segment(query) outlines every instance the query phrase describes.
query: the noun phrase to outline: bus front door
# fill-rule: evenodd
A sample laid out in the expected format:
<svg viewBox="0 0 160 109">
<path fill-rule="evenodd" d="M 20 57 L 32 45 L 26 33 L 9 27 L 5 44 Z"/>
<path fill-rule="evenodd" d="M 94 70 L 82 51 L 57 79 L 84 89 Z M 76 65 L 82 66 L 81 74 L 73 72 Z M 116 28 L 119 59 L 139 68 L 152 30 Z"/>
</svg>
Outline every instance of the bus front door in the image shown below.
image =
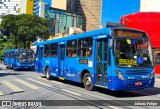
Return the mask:
<svg viewBox="0 0 160 109">
<path fill-rule="evenodd" d="M 108 41 L 101 40 L 96 42 L 98 43 L 96 44 L 97 48 L 96 51 L 97 49 L 96 54 L 97 61 L 96 64 L 96 84 L 98 85 L 107 86 L 107 64 L 108 66 L 107 61 L 108 63 L 107 58 L 108 51 L 107 53 L 108 47 Z"/>
<path fill-rule="evenodd" d="M 43 72 L 42 68 L 43 66 L 42 67 L 43 61 L 43 55 L 44 55 L 43 51 L 43 47 L 38 47 L 39 50 L 37 51 L 39 51 L 38 56 L 38 60 L 36 60 L 37 62 L 36 67 L 36 71 L 39 72 Z"/>
<path fill-rule="evenodd" d="M 59 57 L 58 61 L 59 59 L 59 63 L 58 74 L 59 78 L 62 78 L 62 80 L 64 75 L 65 69 L 65 45 L 60 45 L 60 52 Z"/>
</svg>

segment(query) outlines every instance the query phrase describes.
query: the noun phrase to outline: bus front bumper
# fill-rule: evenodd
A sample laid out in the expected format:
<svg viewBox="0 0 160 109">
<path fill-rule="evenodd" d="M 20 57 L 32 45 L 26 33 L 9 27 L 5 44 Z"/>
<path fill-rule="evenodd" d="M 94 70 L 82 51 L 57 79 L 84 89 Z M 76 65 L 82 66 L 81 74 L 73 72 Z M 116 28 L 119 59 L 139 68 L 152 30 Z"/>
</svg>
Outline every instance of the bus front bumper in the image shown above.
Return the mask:
<svg viewBox="0 0 160 109">
<path fill-rule="evenodd" d="M 28 70 L 26 69 L 30 70 L 34 69 L 34 64 L 26 64 L 28 65 L 22 64 L 17 64 L 16 67 L 16 69 L 21 69 L 24 70 L 22 69 Z"/>
<path fill-rule="evenodd" d="M 137 90 L 146 88 L 150 88 L 154 87 L 155 81 L 155 77 L 151 79 L 150 78 L 144 81 L 143 80 L 141 81 L 142 80 L 136 81 L 131 81 L 125 80 L 121 80 L 117 77 L 114 77 L 112 82 L 110 83 L 109 88 L 109 89 L 114 90 Z"/>
</svg>

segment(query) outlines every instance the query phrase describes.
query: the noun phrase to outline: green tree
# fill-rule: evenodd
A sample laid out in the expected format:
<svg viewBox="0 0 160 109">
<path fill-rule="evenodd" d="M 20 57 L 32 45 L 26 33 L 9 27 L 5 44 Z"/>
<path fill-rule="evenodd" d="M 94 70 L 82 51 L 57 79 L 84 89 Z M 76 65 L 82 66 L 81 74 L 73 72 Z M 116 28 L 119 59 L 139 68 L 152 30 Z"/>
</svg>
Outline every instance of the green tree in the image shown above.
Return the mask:
<svg viewBox="0 0 160 109">
<path fill-rule="evenodd" d="M 11 38 L 15 38 L 15 45 L 14 43 L 16 49 L 17 47 L 17 36 L 18 38 L 17 34 L 18 28 L 16 23 L 18 20 L 18 19 L 17 15 L 16 15 L 8 14 L 10 15 L 3 16 L 2 19 L 0 26 L 0 28 L 2 31 L 2 33 L 3 35 L 8 37 L 8 39 L 11 35 L 15 37 L 13 37 Z"/>
<path fill-rule="evenodd" d="M 14 47 L 13 42 L 14 44 L 14 40 L 12 38 L 8 39 L 5 38 L 7 37 L 0 36 L 0 60 L 3 60 L 4 52 L 4 50 L 11 49 L 15 48 Z"/>
<path fill-rule="evenodd" d="M 49 37 L 50 33 L 50 31 L 48 27 L 46 26 L 48 25 L 46 20 L 42 18 L 35 15 L 22 14 L 23 15 L 19 15 L 20 19 L 17 23 L 19 28 L 18 29 L 19 41 L 22 41 L 24 45 L 24 49 L 26 46 L 25 46 L 27 41 L 29 42 L 35 40 L 37 35 L 38 36 L 39 36 L 43 38 L 43 39 L 47 39 Z M 27 45 L 29 45 L 28 43 Z"/>
<path fill-rule="evenodd" d="M 7 34 L 7 36 L 10 36 L 13 40 L 13 37 L 15 41 L 14 42 L 16 46 L 15 46 L 17 49 L 17 45 L 21 45 L 23 42 L 23 48 L 29 47 L 29 43 L 30 41 L 34 41 L 36 40 L 36 36 L 40 36 L 41 38 L 46 39 L 49 37 L 50 33 L 51 33 L 49 28 L 47 27 L 48 25 L 47 21 L 43 18 L 39 17 L 35 15 L 23 14 L 19 14 L 21 15 L 7 15 L 3 17 L 2 16 L 2 21 L 0 26 L 1 30 L 5 31 Z"/>
</svg>

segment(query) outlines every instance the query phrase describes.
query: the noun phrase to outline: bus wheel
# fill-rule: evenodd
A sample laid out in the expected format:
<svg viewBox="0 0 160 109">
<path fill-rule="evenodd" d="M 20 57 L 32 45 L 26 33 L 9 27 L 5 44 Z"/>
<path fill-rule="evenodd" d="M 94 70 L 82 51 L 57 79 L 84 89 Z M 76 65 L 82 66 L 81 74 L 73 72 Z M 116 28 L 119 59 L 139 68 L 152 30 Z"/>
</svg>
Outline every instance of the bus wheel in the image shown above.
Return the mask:
<svg viewBox="0 0 160 109">
<path fill-rule="evenodd" d="M 50 72 L 50 68 L 48 66 L 46 69 L 46 79 L 49 80 L 51 79 Z"/>
<path fill-rule="evenodd" d="M 92 78 L 90 74 L 88 73 L 85 74 L 83 80 L 84 78 L 83 82 L 85 89 L 90 91 L 93 90 L 94 90 L 94 88 L 92 82 Z"/>
</svg>

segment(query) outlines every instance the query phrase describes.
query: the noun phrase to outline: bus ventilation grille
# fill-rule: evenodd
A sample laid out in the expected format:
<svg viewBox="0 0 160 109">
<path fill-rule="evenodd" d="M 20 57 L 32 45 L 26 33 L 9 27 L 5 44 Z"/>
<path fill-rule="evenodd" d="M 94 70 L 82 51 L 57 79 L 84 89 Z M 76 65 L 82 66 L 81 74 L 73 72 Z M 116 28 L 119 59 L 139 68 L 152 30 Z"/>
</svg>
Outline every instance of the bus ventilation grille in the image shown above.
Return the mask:
<svg viewBox="0 0 160 109">
<path fill-rule="evenodd" d="M 126 72 L 127 76 L 134 75 L 145 75 L 149 74 L 149 71 L 147 70 L 127 70 Z"/>
<path fill-rule="evenodd" d="M 138 80 L 136 79 L 128 79 L 128 87 L 131 89 L 138 89 L 145 88 L 147 84 L 146 81 L 147 83 L 147 78 L 142 78 Z M 127 77 L 132 76 L 136 76 L 134 77 L 138 76 L 145 75 L 149 74 L 149 71 L 147 70 L 127 70 L 126 72 L 126 76 L 129 76 Z M 136 86 L 135 84 L 136 80 L 138 82 L 142 82 L 142 85 Z"/>
</svg>

